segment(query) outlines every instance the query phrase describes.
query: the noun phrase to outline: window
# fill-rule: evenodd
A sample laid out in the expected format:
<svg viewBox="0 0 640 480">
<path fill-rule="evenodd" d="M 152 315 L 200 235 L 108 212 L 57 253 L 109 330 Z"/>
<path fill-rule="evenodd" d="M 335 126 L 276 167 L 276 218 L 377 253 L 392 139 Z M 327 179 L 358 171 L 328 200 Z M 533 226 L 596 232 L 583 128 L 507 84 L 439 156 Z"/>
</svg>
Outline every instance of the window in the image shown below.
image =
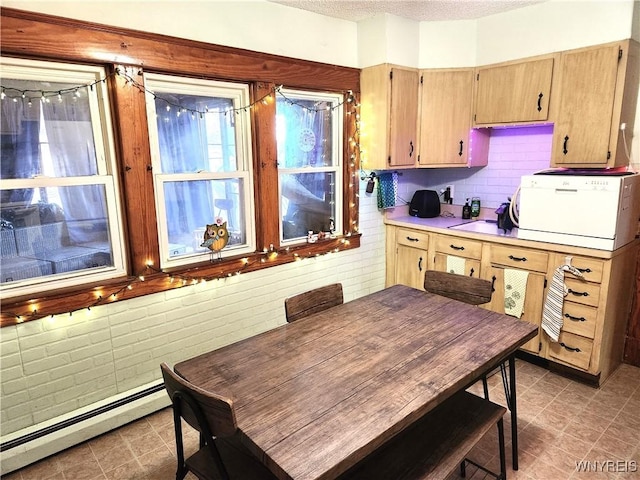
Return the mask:
<svg viewBox="0 0 640 480">
<path fill-rule="evenodd" d="M 0 230 L 2 242 L 0 294 L 4 297 L 35 292 L 119 276 L 125 272 L 116 178 L 114 172 L 114 156 L 104 72 L 103 68 L 2 58 L 1 140 L 1 209 Z"/>
<path fill-rule="evenodd" d="M 249 119 L 246 107 L 250 103 L 247 85 L 191 79 L 153 74 L 146 74 L 148 119 L 156 119 L 149 122 L 150 137 L 155 184 L 161 266 L 166 267 L 189 264 L 194 262 L 253 252 L 255 247 L 251 161 Z M 224 242 L 205 241 L 205 231 L 208 238 L 219 233 L 227 241 L 223 250 L 219 249 Z"/>
<path fill-rule="evenodd" d="M 342 96 L 281 89 L 278 93 L 276 107 L 276 122 L 281 221 L 281 239 L 283 243 L 297 241 L 308 236 L 309 232 L 315 233 L 341 231 L 342 185 L 342 171 L 340 159 L 342 154 Z"/>
</svg>

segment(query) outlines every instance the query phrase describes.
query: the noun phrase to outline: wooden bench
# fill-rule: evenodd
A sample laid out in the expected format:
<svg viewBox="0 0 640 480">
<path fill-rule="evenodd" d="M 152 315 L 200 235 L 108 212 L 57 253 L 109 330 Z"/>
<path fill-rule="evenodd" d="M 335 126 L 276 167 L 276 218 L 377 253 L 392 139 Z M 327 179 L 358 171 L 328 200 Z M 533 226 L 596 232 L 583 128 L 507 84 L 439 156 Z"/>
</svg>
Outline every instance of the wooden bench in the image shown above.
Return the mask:
<svg viewBox="0 0 640 480">
<path fill-rule="evenodd" d="M 503 424 L 502 418 L 506 409 L 487 400 L 462 390 L 427 414 L 418 422 L 395 437 L 388 443 L 341 476 L 340 480 L 352 479 L 369 480 L 428 480 L 443 480 L 459 466 L 464 477 L 467 462 L 472 464 L 498 479 L 506 479 Z M 465 458 L 470 451 L 487 432 L 496 425 L 498 429 L 498 442 L 501 473 L 495 473 Z"/>
</svg>

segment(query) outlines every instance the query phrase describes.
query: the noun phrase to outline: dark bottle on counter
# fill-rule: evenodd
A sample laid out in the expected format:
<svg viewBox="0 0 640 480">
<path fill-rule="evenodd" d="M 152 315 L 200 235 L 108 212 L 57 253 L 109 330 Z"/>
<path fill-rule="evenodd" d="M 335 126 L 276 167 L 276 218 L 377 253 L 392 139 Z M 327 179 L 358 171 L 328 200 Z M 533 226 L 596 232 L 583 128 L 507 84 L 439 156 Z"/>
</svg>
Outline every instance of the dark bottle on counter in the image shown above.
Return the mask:
<svg viewBox="0 0 640 480">
<path fill-rule="evenodd" d="M 470 219 L 471 217 L 471 208 L 469 204 L 469 200 L 467 197 L 466 202 L 462 209 L 462 219 Z"/>
</svg>

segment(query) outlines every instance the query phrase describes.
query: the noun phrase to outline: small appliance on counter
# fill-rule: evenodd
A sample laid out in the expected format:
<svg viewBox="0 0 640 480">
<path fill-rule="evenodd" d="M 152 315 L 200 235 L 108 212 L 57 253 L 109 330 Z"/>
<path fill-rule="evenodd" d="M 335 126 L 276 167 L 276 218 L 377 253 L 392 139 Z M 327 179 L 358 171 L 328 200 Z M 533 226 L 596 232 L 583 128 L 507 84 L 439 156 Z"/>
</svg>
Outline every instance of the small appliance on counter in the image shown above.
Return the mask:
<svg viewBox="0 0 640 480">
<path fill-rule="evenodd" d="M 432 218 L 440 216 L 440 202 L 438 193 L 433 190 L 417 190 L 414 194 L 410 203 L 409 210 L 409 215 L 421 218 Z"/>
<path fill-rule="evenodd" d="M 511 230 L 515 227 L 514 221 L 511 217 L 510 213 L 511 199 L 509 201 L 501 204 L 494 212 L 498 215 L 497 220 L 497 225 L 498 229 L 502 229 L 506 235 L 506 232 Z"/>
<path fill-rule="evenodd" d="M 629 172 L 617 172 L 604 171 L 556 174 L 544 172 L 539 174 L 522 176 L 519 204 L 519 238 L 612 251 L 625 245 L 635 239 L 640 211 L 640 175 Z"/>
</svg>

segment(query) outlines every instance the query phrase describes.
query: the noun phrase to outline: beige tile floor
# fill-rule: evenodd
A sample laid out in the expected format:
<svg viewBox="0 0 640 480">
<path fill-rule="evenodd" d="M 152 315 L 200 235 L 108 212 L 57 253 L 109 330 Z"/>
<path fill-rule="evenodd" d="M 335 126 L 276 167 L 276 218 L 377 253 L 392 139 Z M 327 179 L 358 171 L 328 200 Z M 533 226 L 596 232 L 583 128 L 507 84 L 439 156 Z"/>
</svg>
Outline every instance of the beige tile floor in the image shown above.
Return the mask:
<svg viewBox="0 0 640 480">
<path fill-rule="evenodd" d="M 599 390 L 565 378 L 534 365 L 518 360 L 517 367 L 520 457 L 520 470 L 512 471 L 510 459 L 510 423 L 505 415 L 505 432 L 507 443 L 507 478 L 533 480 L 640 479 L 640 368 L 622 365 Z M 5 476 L 3 480 L 169 480 L 175 478 L 175 445 L 171 410 L 166 409 Z M 497 470 L 497 435 L 493 430 L 476 447 L 470 457 L 482 464 Z M 504 404 L 501 377 L 497 374 L 489 379 L 491 400 Z M 190 452 L 197 448 L 198 438 L 194 431 L 187 431 L 185 443 Z M 476 480 L 485 476 L 471 466 L 467 471 L 467 479 Z M 591 472 L 578 472 L 575 465 L 580 461 L 590 462 Z M 477 383 L 470 389 L 481 395 L 481 387 Z M 455 472 L 449 479 L 461 478 Z"/>
</svg>

